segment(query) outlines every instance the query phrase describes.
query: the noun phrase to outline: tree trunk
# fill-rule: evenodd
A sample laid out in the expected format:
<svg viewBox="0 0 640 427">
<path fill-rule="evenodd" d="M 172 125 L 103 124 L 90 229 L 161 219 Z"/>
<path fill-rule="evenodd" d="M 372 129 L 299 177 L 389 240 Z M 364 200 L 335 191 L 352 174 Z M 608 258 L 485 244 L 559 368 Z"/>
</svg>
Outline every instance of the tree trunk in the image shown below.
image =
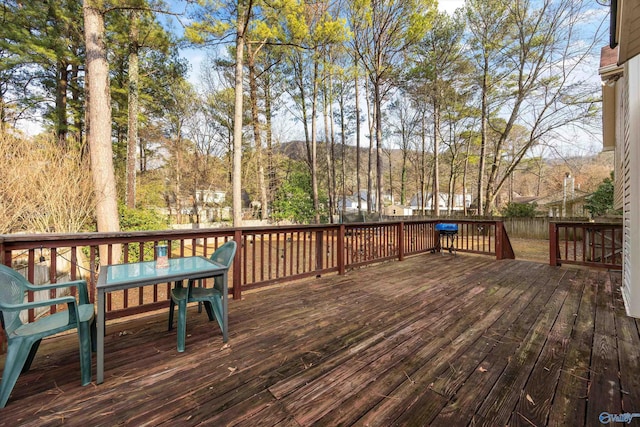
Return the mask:
<svg viewBox="0 0 640 427">
<path fill-rule="evenodd" d="M 421 139 L 420 166 L 420 207 L 422 211 L 422 215 L 426 215 L 426 202 L 427 198 L 426 191 L 427 187 L 426 158 L 426 112 L 423 108 L 422 113 Z"/>
<path fill-rule="evenodd" d="M 333 77 L 329 76 L 329 108 L 330 130 L 331 158 L 331 165 L 330 172 L 332 176 L 332 184 L 333 201 L 331 211 L 332 214 L 334 213 L 337 206 L 337 185 L 336 174 L 335 133 L 335 129 L 333 105 L 333 83 L 332 78 Z M 330 223 L 333 223 L 333 215 L 331 214 Z"/>
<path fill-rule="evenodd" d="M 433 108 L 434 110 L 433 118 L 434 124 L 433 136 L 434 140 L 433 142 L 434 152 L 433 185 L 433 190 L 432 195 L 434 216 L 439 218 L 440 214 L 439 201 L 440 197 L 439 194 L 440 190 L 439 169 L 439 136 L 440 116 L 440 112 L 437 98 L 437 94 L 434 94 Z"/>
<path fill-rule="evenodd" d="M 307 96 L 306 95 L 304 77 L 304 66 L 302 57 L 298 55 L 294 64 L 294 70 L 296 83 L 300 92 L 300 103 L 302 118 L 303 128 L 305 136 L 306 151 L 307 157 L 307 163 L 310 171 L 313 175 L 313 165 L 312 144 L 308 121 L 308 115 L 306 105 Z"/>
<path fill-rule="evenodd" d="M 261 126 L 259 118 L 258 103 L 258 98 L 257 79 L 255 71 L 255 60 L 254 53 L 250 45 L 247 46 L 248 57 L 247 64 L 248 62 L 249 80 L 250 96 L 251 112 L 253 128 L 255 151 L 256 149 L 258 176 L 258 187 L 260 194 L 261 209 L 260 212 L 260 219 L 266 219 L 266 213 L 268 209 L 267 203 L 267 193 L 265 181 Z"/>
<path fill-rule="evenodd" d="M 340 112 L 341 138 L 341 156 L 342 160 L 341 169 L 342 184 L 341 188 L 342 196 L 342 209 L 344 212 L 346 205 L 346 160 L 347 162 L 346 153 L 346 138 L 345 109 L 344 88 L 340 92 L 340 98 L 339 102 Z M 358 208 L 360 208 L 360 198 L 358 195 Z M 356 169 L 356 175 L 359 173 Z"/>
<path fill-rule="evenodd" d="M 382 215 L 383 199 L 382 201 L 383 191 L 383 180 L 382 173 L 383 169 L 382 148 L 382 119 L 381 102 L 382 104 L 380 89 L 381 82 L 376 81 L 374 85 L 374 100 L 376 132 L 376 144 L 377 188 L 377 212 Z"/>
<path fill-rule="evenodd" d="M 304 73 L 306 64 L 302 55 L 298 54 L 294 63 L 294 70 L 296 83 L 300 92 L 300 104 L 302 115 L 302 119 L 305 138 L 307 157 L 307 163 L 311 174 L 312 192 L 312 197 L 314 209 L 314 221 L 319 224 L 320 220 L 317 169 L 317 145 L 316 126 L 317 104 L 317 91 L 318 63 L 315 59 L 311 78 L 313 82 L 312 88 L 311 99 L 312 110 L 311 113 L 311 129 L 309 129 L 309 119 L 306 105 L 307 95 L 305 89 Z"/>
<path fill-rule="evenodd" d="M 323 109 L 324 123 L 325 145 L 325 152 L 327 172 L 327 179 L 328 201 L 329 205 L 328 210 L 329 218 L 329 222 L 332 223 L 333 213 L 334 213 L 335 193 L 335 177 L 332 172 L 333 168 L 332 150 L 333 150 L 331 141 L 329 119 L 329 99 L 327 87 L 325 85 L 323 92 Z M 326 75 L 323 81 L 326 81 Z"/>
<path fill-rule="evenodd" d="M 67 147 L 67 132 L 68 128 L 67 119 L 67 101 L 68 75 L 67 64 L 62 61 L 58 61 L 57 66 L 57 74 L 58 80 L 56 83 L 56 101 L 55 105 L 56 119 L 56 131 L 58 143 L 61 147 Z"/>
<path fill-rule="evenodd" d="M 274 197 L 276 177 L 275 171 L 275 167 L 273 163 L 273 144 L 272 121 L 271 94 L 271 84 L 270 77 L 267 73 L 264 80 L 265 108 L 265 127 L 267 150 L 267 177 L 268 181 L 267 185 L 268 191 L 268 203 L 270 204 Z"/>
<path fill-rule="evenodd" d="M 466 199 L 467 191 L 467 181 L 469 161 L 470 153 L 471 141 L 467 139 L 467 146 L 465 158 L 464 162 L 463 179 L 462 185 L 463 189 L 463 203 L 464 209 L 463 207 L 464 216 L 468 216 L 468 211 L 466 203 L 467 197 Z"/>
<path fill-rule="evenodd" d="M 90 151 L 91 169 L 96 200 L 96 211 L 97 227 L 99 232 L 108 232 L 119 231 L 119 221 L 116 186 L 113 163 L 113 154 L 111 140 L 111 111 L 109 85 L 109 71 L 106 53 L 104 20 L 100 11 L 94 6 L 95 2 L 91 0 L 84 0 L 83 9 L 85 28 L 86 58 L 87 139 Z M 106 245 L 100 247 L 101 264 L 120 262 L 120 245 L 113 245 L 113 259 L 109 259 Z"/>
<path fill-rule="evenodd" d="M 361 171 L 361 155 L 360 151 L 361 127 L 360 117 L 359 96 L 358 62 L 357 55 L 354 55 L 355 81 L 355 103 L 356 125 L 356 185 L 357 193 L 358 213 L 362 212 L 361 183 L 360 173 Z"/>
<path fill-rule="evenodd" d="M 83 114 L 81 103 L 82 94 L 81 93 L 82 89 L 79 87 L 78 78 L 80 69 L 79 65 L 75 64 L 71 68 L 70 81 L 71 103 L 71 107 L 73 119 L 73 135 L 74 141 L 77 146 L 81 146 L 83 143 L 83 120 L 82 118 Z M 85 152 L 86 147 L 82 145 L 83 156 Z M 77 48 L 73 49 L 77 51 Z"/>
<path fill-rule="evenodd" d="M 242 155 L 243 101 L 243 63 L 244 47 L 245 25 L 245 11 L 238 1 L 237 16 L 236 51 L 235 78 L 234 132 L 233 130 L 233 158 L 232 187 L 233 227 L 242 227 Z"/>
<path fill-rule="evenodd" d="M 313 203 L 315 214 L 315 223 L 320 224 L 320 213 L 318 188 L 317 153 L 317 136 L 316 125 L 317 121 L 318 85 L 318 60 L 314 58 L 313 73 L 312 105 L 311 128 L 311 144 L 312 166 L 312 191 Z"/>
<path fill-rule="evenodd" d="M 487 140 L 487 134 L 488 108 L 487 104 L 488 78 L 488 70 L 489 66 L 487 57 L 485 55 L 482 80 L 481 97 L 481 142 L 478 172 L 477 195 L 477 214 L 482 215 L 484 211 L 483 193 L 485 168 L 485 155 Z"/>
<path fill-rule="evenodd" d="M 408 151 L 403 149 L 402 155 L 401 176 L 400 202 L 402 206 L 406 206 L 406 201 L 407 173 Z"/>
<path fill-rule="evenodd" d="M 372 115 L 372 109 L 370 103 L 370 98 L 368 79 L 365 79 L 365 95 L 369 127 L 369 141 L 368 164 L 367 187 L 367 212 L 374 212 L 373 199 L 373 161 L 375 153 L 375 147 L 373 138 L 374 130 L 375 110 Z"/>
<path fill-rule="evenodd" d="M 139 29 L 138 31 L 139 15 L 140 11 L 134 10 L 131 13 L 130 44 L 128 76 L 129 80 L 128 103 L 128 125 L 127 148 L 126 173 L 126 206 L 131 209 L 135 208 L 136 192 L 136 175 L 137 155 L 139 96 L 139 57 L 138 52 L 139 48 L 138 41 Z"/>
<path fill-rule="evenodd" d="M 388 150 L 388 155 L 389 169 L 389 191 L 391 198 L 391 203 L 392 205 L 394 201 L 393 194 L 393 182 L 392 178 L 393 174 L 392 167 L 392 150 Z"/>
</svg>

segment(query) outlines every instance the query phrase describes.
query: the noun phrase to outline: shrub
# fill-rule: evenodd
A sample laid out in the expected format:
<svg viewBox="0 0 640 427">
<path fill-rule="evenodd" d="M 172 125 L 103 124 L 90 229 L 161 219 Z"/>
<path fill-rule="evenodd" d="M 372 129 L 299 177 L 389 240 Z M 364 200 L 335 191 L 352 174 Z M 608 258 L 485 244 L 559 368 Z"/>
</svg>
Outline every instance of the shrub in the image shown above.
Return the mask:
<svg viewBox="0 0 640 427">
<path fill-rule="evenodd" d="M 121 231 L 155 231 L 168 229 L 167 221 L 160 215 L 153 210 L 141 209 L 131 209 L 122 204 L 119 207 Z M 143 247 L 144 253 L 143 259 L 150 260 L 154 258 L 154 242 L 146 242 Z M 140 245 L 130 245 L 128 251 L 128 257 L 131 261 L 140 259 Z"/>
<path fill-rule="evenodd" d="M 614 185 L 613 172 L 611 172 L 610 178 L 605 178 L 594 193 L 587 197 L 584 208 L 590 212 L 592 216 L 601 216 L 608 213 L 620 214 L 620 212 L 614 210 Z"/>
<path fill-rule="evenodd" d="M 120 226 L 122 231 L 144 231 L 163 230 L 168 228 L 167 220 L 153 210 L 143 209 L 131 209 L 122 204 L 119 206 Z"/>
<path fill-rule="evenodd" d="M 502 211 L 502 215 L 505 217 L 523 217 L 532 218 L 536 216 L 537 203 L 534 202 L 529 204 L 523 203 L 519 203 L 509 202 L 506 207 Z"/>
</svg>

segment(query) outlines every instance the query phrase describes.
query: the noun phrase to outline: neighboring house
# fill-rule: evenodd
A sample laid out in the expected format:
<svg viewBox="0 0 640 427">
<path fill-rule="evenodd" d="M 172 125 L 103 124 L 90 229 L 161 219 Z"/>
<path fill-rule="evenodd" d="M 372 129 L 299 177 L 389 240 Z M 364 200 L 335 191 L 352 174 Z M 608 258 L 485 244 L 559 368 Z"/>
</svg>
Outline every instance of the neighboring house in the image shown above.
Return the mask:
<svg viewBox="0 0 640 427">
<path fill-rule="evenodd" d="M 550 218 L 575 218 L 590 217 L 590 212 L 584 208 L 588 198 L 592 194 L 577 189 L 567 194 L 562 191 L 554 193 L 548 196 L 535 199 L 537 206 L 537 211 L 547 213 Z"/>
<path fill-rule="evenodd" d="M 600 73 L 603 83 L 603 150 L 615 150 L 615 181 L 616 195 L 614 208 L 623 208 L 623 260 L 622 293 L 627 314 L 640 318 L 640 243 L 640 175 L 640 24 L 640 2 L 627 0 L 611 0 L 611 33 L 610 46 L 603 48 L 601 54 Z"/>
<path fill-rule="evenodd" d="M 548 216 L 554 218 L 576 218 L 589 217 L 590 213 L 584 208 L 587 201 L 587 199 L 592 193 L 581 192 L 584 194 L 574 196 L 576 197 L 568 199 L 561 198 L 547 202 L 542 203 L 538 202 L 538 210 L 548 212 Z"/>
<path fill-rule="evenodd" d="M 358 193 L 345 197 L 345 204 L 343 207 L 343 201 L 342 197 L 339 197 L 337 202 L 339 211 L 344 211 L 351 212 L 358 211 L 358 197 L 360 197 L 361 205 L 361 209 L 366 211 L 368 206 L 367 201 L 367 192 L 363 190 Z M 374 201 L 373 203 L 375 207 L 375 195 L 373 196 Z"/>
<path fill-rule="evenodd" d="M 196 198 L 199 204 L 206 205 L 217 204 L 219 205 L 224 203 L 226 198 L 226 192 L 219 190 L 196 190 Z"/>
<path fill-rule="evenodd" d="M 358 211 L 358 196 L 361 201 L 361 210 L 366 211 L 368 206 L 367 199 L 367 191 L 362 189 L 359 193 L 355 193 L 346 197 L 346 202 L 343 208 L 343 200 L 341 196 L 338 196 L 337 205 L 339 211 L 351 212 Z M 383 204 L 386 206 L 393 204 L 393 199 L 391 195 L 386 193 L 382 195 Z M 377 201 L 375 192 L 372 196 L 372 200 L 373 210 L 377 210 L 376 199 Z"/>
<path fill-rule="evenodd" d="M 405 217 L 413 215 L 413 209 L 410 207 L 398 205 L 390 205 L 384 207 L 383 211 L 384 215 L 391 217 L 398 216 Z"/>
<path fill-rule="evenodd" d="M 472 198 L 471 194 L 466 194 L 466 204 L 465 201 L 465 197 L 461 194 L 454 194 L 453 203 L 453 212 L 463 212 L 465 205 L 468 209 L 471 204 Z M 409 207 L 415 211 L 422 211 L 422 193 L 418 193 L 410 200 Z M 439 195 L 439 208 L 441 212 L 447 211 L 449 203 L 449 194 L 440 192 Z M 431 193 L 428 193 L 424 202 L 424 209 L 427 211 L 433 211 L 433 197 Z"/>
</svg>

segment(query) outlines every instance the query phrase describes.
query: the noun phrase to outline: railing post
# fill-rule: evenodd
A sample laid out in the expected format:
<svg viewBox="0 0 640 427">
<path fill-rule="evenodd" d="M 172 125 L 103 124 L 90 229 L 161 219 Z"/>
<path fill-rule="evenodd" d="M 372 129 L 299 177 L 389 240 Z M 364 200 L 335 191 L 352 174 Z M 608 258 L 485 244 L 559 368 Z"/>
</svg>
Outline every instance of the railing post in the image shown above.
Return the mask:
<svg viewBox="0 0 640 427">
<path fill-rule="evenodd" d="M 0 255 L 2 258 L 0 261 L 3 264 L 9 267 L 11 267 L 11 253 L 9 252 L 5 253 L 4 246 L 4 238 L 0 237 Z"/>
<path fill-rule="evenodd" d="M 241 299 L 241 295 L 242 291 L 241 288 L 242 266 L 241 262 L 242 260 L 242 247 L 243 243 L 242 236 L 242 230 L 237 228 L 234 232 L 234 240 L 236 241 L 238 250 L 237 249 L 233 264 L 233 299 Z"/>
<path fill-rule="evenodd" d="M 549 222 L 549 244 L 550 266 L 559 266 L 560 264 L 558 261 L 558 253 L 559 249 L 558 244 L 558 228 L 556 223 Z"/>
<path fill-rule="evenodd" d="M 403 261 L 404 259 L 404 221 L 401 221 L 398 226 L 398 257 L 399 261 Z"/>
<path fill-rule="evenodd" d="M 338 265 L 338 275 L 345 275 L 345 267 L 346 263 L 344 246 L 345 242 L 345 232 L 346 228 L 344 224 L 340 224 L 338 235 L 337 249 Z"/>
<path fill-rule="evenodd" d="M 316 271 L 319 273 L 315 275 L 317 278 L 321 276 L 319 272 L 323 270 L 324 267 L 323 260 L 326 252 L 323 247 L 323 241 L 324 231 L 320 230 L 321 231 L 316 231 Z M 328 243 L 328 238 L 327 241 Z"/>
<path fill-rule="evenodd" d="M 496 260 L 503 260 L 503 240 L 504 236 L 502 224 L 500 221 L 495 221 L 494 225 L 495 231 L 495 244 L 496 256 Z"/>
</svg>

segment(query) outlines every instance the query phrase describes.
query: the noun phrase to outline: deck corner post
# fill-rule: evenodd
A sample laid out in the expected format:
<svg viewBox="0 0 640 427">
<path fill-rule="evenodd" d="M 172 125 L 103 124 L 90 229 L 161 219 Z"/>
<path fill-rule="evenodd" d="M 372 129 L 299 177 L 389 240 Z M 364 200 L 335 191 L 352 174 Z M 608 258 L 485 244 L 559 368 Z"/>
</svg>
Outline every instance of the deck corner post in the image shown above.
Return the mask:
<svg viewBox="0 0 640 427">
<path fill-rule="evenodd" d="M 324 269 L 324 265 L 323 261 L 325 250 L 323 250 L 324 242 L 324 231 L 319 229 L 316 233 L 316 272 L 317 270 L 316 278 L 322 277 L 321 276 L 320 272 Z M 328 238 L 327 241 L 328 243 Z"/>
<path fill-rule="evenodd" d="M 504 230 L 502 221 L 495 221 L 495 242 L 496 260 L 503 260 L 503 248 Z"/>
<path fill-rule="evenodd" d="M 9 267 L 11 267 L 11 262 L 10 264 L 11 258 L 11 252 L 9 252 L 5 253 L 4 246 L 4 237 L 0 236 L 0 256 L 2 256 L 2 258 L 0 261 L 1 262 L 5 265 Z"/>
<path fill-rule="evenodd" d="M 558 254 L 559 250 L 558 243 L 558 228 L 556 223 L 550 222 L 549 225 L 549 248 L 550 266 L 559 266 L 560 264 L 558 260 Z"/>
<path fill-rule="evenodd" d="M 399 261 L 403 261 L 404 259 L 404 241 L 405 225 L 404 221 L 401 221 L 398 226 L 398 257 Z"/>
<path fill-rule="evenodd" d="M 241 250 L 243 243 L 243 237 L 241 228 L 234 231 L 234 240 L 235 240 L 239 250 L 237 250 L 235 257 L 233 261 L 233 299 L 237 300 L 241 299 L 242 288 L 241 281 L 242 274 L 241 270 L 242 266 L 241 260 L 242 254 L 242 250 Z"/>
<path fill-rule="evenodd" d="M 345 266 L 346 264 L 344 247 L 345 243 L 345 232 L 346 228 L 344 224 L 340 224 L 339 229 L 338 236 L 338 240 L 337 244 L 338 244 L 337 250 L 338 262 L 338 275 L 345 275 Z"/>
<path fill-rule="evenodd" d="M 0 256 L 2 256 L 2 258 L 0 262 L 1 263 L 6 266 L 11 268 L 12 266 L 12 253 L 11 249 L 5 249 L 4 238 L 0 236 Z M 31 269 L 31 266 L 28 267 Z"/>
</svg>

